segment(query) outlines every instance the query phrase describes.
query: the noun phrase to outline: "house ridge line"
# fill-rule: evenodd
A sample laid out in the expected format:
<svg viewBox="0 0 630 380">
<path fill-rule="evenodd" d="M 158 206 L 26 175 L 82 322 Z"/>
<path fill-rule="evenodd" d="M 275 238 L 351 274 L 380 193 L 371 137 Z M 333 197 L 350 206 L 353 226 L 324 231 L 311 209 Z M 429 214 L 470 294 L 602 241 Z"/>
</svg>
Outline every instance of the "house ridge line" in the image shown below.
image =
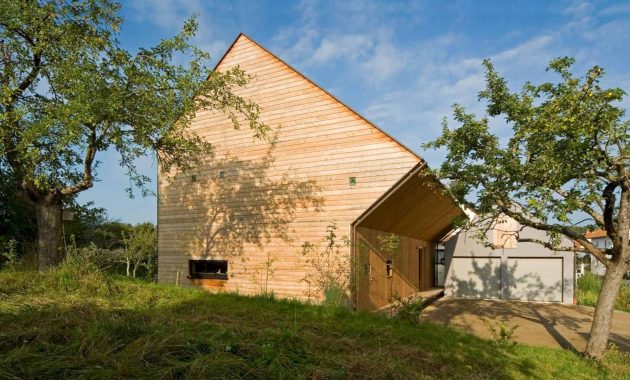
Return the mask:
<svg viewBox="0 0 630 380">
<path fill-rule="evenodd" d="M 243 36 L 284 65 L 303 78 L 337 102 L 345 107 L 354 114 L 363 120 L 372 127 L 383 134 L 395 143 L 410 153 L 422 162 L 426 162 L 423 158 L 406 145 L 395 138 L 390 134 L 379 127 L 360 113 L 332 94 L 306 75 L 301 72 L 256 41 L 244 33 L 240 32 L 221 57 L 213 69 L 213 71 L 216 71 L 238 40 Z"/>
</svg>

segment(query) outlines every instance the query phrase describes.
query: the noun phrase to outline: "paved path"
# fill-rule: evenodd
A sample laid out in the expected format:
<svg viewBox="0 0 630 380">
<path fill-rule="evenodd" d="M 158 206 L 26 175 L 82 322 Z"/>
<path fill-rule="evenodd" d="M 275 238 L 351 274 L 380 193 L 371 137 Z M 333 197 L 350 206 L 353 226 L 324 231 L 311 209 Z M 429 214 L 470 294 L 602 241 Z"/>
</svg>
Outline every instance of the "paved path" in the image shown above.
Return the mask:
<svg viewBox="0 0 630 380">
<path fill-rule="evenodd" d="M 487 300 L 458 299 L 446 297 L 435 302 L 424 310 L 423 318 L 432 322 L 451 325 L 485 338 L 491 338 L 488 327 L 484 325 L 481 318 L 485 318 L 491 321 L 504 321 L 508 326 L 518 325 L 514 335 L 515 340 L 522 343 L 541 346 L 571 348 L 580 351 L 585 349 L 590 330 L 593 312 L 593 308 L 583 306 L 545 303 Z M 630 313 L 615 312 L 610 338 L 621 350 L 630 352 Z"/>
</svg>

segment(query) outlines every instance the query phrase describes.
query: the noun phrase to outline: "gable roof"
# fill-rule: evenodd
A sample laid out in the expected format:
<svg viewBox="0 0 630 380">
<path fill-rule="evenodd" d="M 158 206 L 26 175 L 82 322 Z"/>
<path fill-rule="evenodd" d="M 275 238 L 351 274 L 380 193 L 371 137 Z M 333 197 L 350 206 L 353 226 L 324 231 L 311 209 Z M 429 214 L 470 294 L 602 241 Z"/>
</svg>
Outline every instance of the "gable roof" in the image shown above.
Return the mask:
<svg viewBox="0 0 630 380">
<path fill-rule="evenodd" d="M 411 149 L 385 131 L 380 128 L 375 124 L 332 94 L 305 75 L 293 67 L 282 59 L 248 36 L 241 32 L 238 35 L 218 61 L 213 70 L 217 70 L 240 38 L 245 38 L 274 58 L 304 79 L 353 113 L 375 129 L 386 136 L 392 141 L 407 151 L 412 155 L 422 162 L 426 161 Z"/>
</svg>

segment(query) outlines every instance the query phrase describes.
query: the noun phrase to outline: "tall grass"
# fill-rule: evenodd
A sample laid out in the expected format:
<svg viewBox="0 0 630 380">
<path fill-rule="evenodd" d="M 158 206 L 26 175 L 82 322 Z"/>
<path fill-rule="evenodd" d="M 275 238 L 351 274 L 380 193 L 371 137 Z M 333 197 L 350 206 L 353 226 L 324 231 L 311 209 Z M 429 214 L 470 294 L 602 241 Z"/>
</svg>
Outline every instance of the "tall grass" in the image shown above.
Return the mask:
<svg viewBox="0 0 630 380">
<path fill-rule="evenodd" d="M 398 379 L 562 379 L 629 378 L 630 364 L 620 355 L 610 356 L 602 366 L 583 359 L 575 352 L 519 345 L 505 351 L 491 342 L 452 329 L 426 323 L 416 325 L 374 314 L 354 312 L 341 308 L 334 309 L 266 297 L 246 297 L 233 294 L 212 294 L 199 290 L 181 288 L 107 276 L 84 265 L 79 258 L 70 258 L 62 267 L 43 274 L 32 272 L 0 271 L 0 378 L 147 378 L 155 379 L 182 378 L 326 379 L 369 378 Z"/>
<path fill-rule="evenodd" d="M 595 307 L 601 289 L 602 279 L 597 275 L 590 272 L 587 272 L 577 280 L 577 298 L 578 304 Z M 623 311 L 630 312 L 630 284 L 626 283 L 623 283 L 620 288 L 615 303 L 615 309 Z"/>
</svg>

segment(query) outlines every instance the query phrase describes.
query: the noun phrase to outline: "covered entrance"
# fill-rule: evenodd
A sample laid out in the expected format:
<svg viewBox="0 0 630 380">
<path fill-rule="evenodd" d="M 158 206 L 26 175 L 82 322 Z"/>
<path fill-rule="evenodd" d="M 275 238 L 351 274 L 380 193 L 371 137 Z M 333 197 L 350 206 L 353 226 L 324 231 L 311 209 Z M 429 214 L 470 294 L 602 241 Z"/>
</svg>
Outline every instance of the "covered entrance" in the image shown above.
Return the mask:
<svg viewBox="0 0 630 380">
<path fill-rule="evenodd" d="M 452 220 L 463 212 L 441 184 L 426 171 L 426 164 L 420 163 L 415 167 L 357 219 L 352 226 L 354 244 L 353 265 L 354 304 L 357 309 L 374 310 L 389 304 L 398 297 L 406 297 L 418 292 L 436 288 L 437 280 L 436 276 L 437 242 L 453 229 Z"/>
</svg>

